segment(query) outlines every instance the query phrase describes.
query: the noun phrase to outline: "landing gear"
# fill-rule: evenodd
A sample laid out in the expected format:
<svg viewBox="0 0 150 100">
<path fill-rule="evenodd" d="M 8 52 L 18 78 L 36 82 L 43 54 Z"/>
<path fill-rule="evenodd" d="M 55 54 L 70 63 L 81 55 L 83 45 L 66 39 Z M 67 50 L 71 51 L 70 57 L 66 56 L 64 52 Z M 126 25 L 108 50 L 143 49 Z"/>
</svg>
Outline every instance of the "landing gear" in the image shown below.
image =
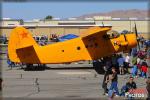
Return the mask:
<svg viewBox="0 0 150 100">
<path fill-rule="evenodd" d="M 46 65 L 44 64 L 26 64 L 26 68 L 25 69 L 26 71 L 33 70 L 31 71 L 36 70 L 34 71 L 39 70 L 45 70 L 46 69 Z"/>
<path fill-rule="evenodd" d="M 102 62 L 98 61 L 93 61 L 93 67 L 95 71 L 99 74 L 102 74 L 106 71 L 104 71 Z"/>
</svg>

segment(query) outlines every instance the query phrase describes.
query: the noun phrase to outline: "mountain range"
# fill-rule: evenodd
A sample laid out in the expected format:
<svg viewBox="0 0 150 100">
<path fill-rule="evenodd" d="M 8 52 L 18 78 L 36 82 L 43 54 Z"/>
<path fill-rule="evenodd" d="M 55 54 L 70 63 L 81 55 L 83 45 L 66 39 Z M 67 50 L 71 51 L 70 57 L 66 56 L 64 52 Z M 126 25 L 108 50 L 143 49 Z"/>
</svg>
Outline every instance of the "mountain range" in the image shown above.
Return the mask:
<svg viewBox="0 0 150 100">
<path fill-rule="evenodd" d="M 92 13 L 79 16 L 75 17 L 78 19 L 89 18 L 96 16 L 110 16 L 114 18 L 130 18 L 128 17 L 135 18 L 144 18 L 148 17 L 150 10 L 145 10 L 135 9 L 132 9 L 128 10 L 116 10 L 108 12 L 102 13 Z"/>
</svg>

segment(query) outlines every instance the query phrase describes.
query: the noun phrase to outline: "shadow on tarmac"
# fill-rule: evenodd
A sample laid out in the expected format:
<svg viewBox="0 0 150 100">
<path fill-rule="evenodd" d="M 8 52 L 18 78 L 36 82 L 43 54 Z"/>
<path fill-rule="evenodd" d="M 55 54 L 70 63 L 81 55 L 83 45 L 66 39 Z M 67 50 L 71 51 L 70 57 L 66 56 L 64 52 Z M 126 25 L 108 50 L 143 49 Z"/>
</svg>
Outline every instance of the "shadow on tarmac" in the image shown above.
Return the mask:
<svg viewBox="0 0 150 100">
<path fill-rule="evenodd" d="M 40 66 L 34 66 L 30 68 L 25 67 L 27 68 L 21 68 L 25 71 L 38 71 L 51 70 L 73 70 L 86 69 L 93 69 L 93 67 L 63 67 L 59 68 L 61 67 L 53 68 L 49 67 L 45 66 L 46 67 Z"/>
</svg>

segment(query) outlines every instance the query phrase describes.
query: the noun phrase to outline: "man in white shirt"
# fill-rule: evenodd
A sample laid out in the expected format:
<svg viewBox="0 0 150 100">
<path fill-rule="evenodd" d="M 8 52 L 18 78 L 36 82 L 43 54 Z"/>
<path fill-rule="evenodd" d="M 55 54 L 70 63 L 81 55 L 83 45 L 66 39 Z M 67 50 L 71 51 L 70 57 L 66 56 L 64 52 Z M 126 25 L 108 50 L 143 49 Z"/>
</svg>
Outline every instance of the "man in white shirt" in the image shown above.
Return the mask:
<svg viewBox="0 0 150 100">
<path fill-rule="evenodd" d="M 128 54 L 126 54 L 125 61 L 125 69 L 128 74 L 129 72 L 129 70 L 128 70 L 130 62 L 130 58 Z"/>
</svg>

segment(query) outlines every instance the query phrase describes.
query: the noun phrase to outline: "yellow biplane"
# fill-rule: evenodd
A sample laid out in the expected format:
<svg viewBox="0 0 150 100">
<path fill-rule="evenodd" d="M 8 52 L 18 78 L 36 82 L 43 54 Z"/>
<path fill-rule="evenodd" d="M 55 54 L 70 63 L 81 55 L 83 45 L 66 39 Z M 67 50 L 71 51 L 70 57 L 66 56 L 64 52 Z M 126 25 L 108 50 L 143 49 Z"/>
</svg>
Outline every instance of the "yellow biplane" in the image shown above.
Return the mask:
<svg viewBox="0 0 150 100">
<path fill-rule="evenodd" d="M 36 42 L 29 31 L 23 27 L 20 26 L 13 29 L 10 35 L 8 46 L 8 55 L 10 60 L 17 63 L 36 64 L 55 64 L 72 62 L 81 61 L 92 60 L 96 60 L 103 57 L 111 55 L 118 52 L 124 51 L 126 52 L 137 45 L 137 39 L 136 34 L 132 33 L 124 34 L 113 34 L 114 33 L 116 33 L 112 31 L 110 27 L 101 27 L 95 26 L 97 27 L 91 27 L 84 32 L 83 32 L 81 36 L 76 38 L 61 42 L 50 44 L 43 46 L 38 45 Z M 110 34 L 112 32 L 111 36 Z"/>
</svg>

